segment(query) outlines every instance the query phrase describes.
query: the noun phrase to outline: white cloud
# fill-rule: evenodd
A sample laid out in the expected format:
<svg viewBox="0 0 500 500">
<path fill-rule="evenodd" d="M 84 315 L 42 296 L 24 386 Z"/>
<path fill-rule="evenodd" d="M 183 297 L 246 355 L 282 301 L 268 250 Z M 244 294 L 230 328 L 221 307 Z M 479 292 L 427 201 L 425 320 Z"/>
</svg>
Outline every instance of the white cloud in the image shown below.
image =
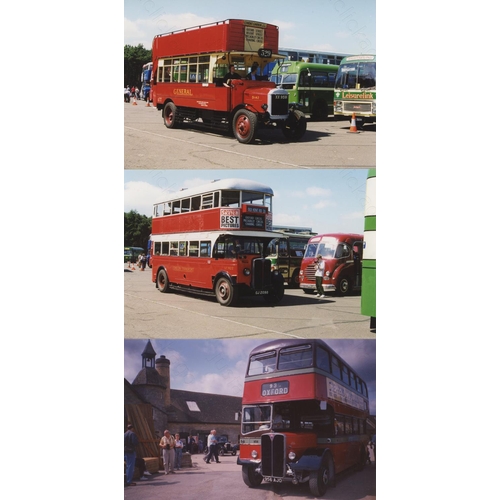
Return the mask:
<svg viewBox="0 0 500 500">
<path fill-rule="evenodd" d="M 338 205 L 333 201 L 329 200 L 321 200 L 316 203 L 312 205 L 314 209 L 321 209 L 329 207 L 334 207 Z"/>
<path fill-rule="evenodd" d="M 273 222 L 275 225 L 290 226 L 302 226 L 302 217 L 298 215 L 293 215 L 287 214 L 280 213 L 276 214 L 273 214 Z"/>
<path fill-rule="evenodd" d="M 154 186 L 152 184 L 142 181 L 130 181 L 125 184 L 124 197 L 124 211 L 128 212 L 131 210 L 135 210 L 141 214 L 149 216 L 152 215 L 153 203 L 158 202 L 164 190 L 160 187 Z"/>
<path fill-rule="evenodd" d="M 309 196 L 320 197 L 324 197 L 331 196 L 331 191 L 332 190 L 319 187 L 314 186 L 306 188 L 306 194 Z"/>
</svg>

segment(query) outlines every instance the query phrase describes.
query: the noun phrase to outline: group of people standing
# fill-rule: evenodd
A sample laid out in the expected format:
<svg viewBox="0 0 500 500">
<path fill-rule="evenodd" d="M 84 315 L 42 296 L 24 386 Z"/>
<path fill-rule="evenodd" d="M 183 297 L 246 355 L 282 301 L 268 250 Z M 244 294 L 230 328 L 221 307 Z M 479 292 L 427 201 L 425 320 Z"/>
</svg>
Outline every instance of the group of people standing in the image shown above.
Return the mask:
<svg viewBox="0 0 500 500">
<path fill-rule="evenodd" d="M 125 433 L 125 446 L 124 450 L 125 464 L 125 486 L 134 486 L 137 484 L 133 482 L 134 468 L 138 467 L 141 480 L 148 479 L 143 476 L 151 474 L 146 469 L 144 459 L 136 457 L 136 449 L 139 443 L 138 438 L 134 431 L 133 425 L 129 424 Z M 182 451 L 185 443 L 180 439 L 179 433 L 172 435 L 169 430 L 165 430 L 164 434 L 159 443 L 164 465 L 164 471 L 165 475 L 174 474 L 176 470 L 181 470 L 182 466 Z M 218 451 L 218 440 L 216 436 L 216 429 L 210 431 L 207 444 L 208 452 L 203 459 L 208 465 L 212 459 L 215 459 L 216 463 L 220 463 Z"/>
<path fill-rule="evenodd" d="M 167 475 L 181 469 L 182 457 L 182 451 L 184 444 L 180 438 L 180 434 L 171 435 L 169 430 L 165 430 L 164 435 L 161 439 L 159 445 L 162 451 L 165 475 Z"/>
<path fill-rule="evenodd" d="M 125 102 L 130 102 L 130 97 L 134 98 L 139 99 L 139 95 L 140 91 L 139 87 L 134 87 L 134 85 L 131 89 L 130 86 L 126 85 L 128 86 L 124 88 L 124 98 Z"/>
</svg>

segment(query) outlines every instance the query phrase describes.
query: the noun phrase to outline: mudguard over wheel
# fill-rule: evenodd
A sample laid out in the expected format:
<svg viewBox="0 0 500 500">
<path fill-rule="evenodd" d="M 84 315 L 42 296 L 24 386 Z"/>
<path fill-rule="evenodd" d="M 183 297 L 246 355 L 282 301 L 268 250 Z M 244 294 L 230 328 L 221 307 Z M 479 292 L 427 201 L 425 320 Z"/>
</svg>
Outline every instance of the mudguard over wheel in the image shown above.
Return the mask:
<svg viewBox="0 0 500 500">
<path fill-rule="evenodd" d="M 225 306 L 229 306 L 234 303 L 237 299 L 237 292 L 230 280 L 228 278 L 222 277 L 217 281 L 215 289 L 215 293 L 217 300 L 221 305 Z"/>
<path fill-rule="evenodd" d="M 164 293 L 168 292 L 169 288 L 169 282 L 167 273 L 165 269 L 162 269 L 158 272 L 156 280 L 157 286 L 160 292 Z"/>
<path fill-rule="evenodd" d="M 260 485 L 263 479 L 263 477 L 255 472 L 255 467 L 250 465 L 242 465 L 242 475 L 244 483 L 249 487 L 252 488 L 256 487 Z"/>
<path fill-rule="evenodd" d="M 164 106 L 163 113 L 163 115 L 164 123 L 167 128 L 174 128 L 176 127 L 176 123 L 177 107 L 171 101 Z"/>
<path fill-rule="evenodd" d="M 245 109 L 241 109 L 236 112 L 233 119 L 233 131 L 234 135 L 240 143 L 243 143 L 247 144 L 253 141 L 255 137 L 257 128 L 257 118 L 255 114 Z"/>
<path fill-rule="evenodd" d="M 285 121 L 283 125 L 283 132 L 286 138 L 295 141 L 300 139 L 305 134 L 307 126 L 305 114 L 298 110 L 294 110 Z"/>
</svg>

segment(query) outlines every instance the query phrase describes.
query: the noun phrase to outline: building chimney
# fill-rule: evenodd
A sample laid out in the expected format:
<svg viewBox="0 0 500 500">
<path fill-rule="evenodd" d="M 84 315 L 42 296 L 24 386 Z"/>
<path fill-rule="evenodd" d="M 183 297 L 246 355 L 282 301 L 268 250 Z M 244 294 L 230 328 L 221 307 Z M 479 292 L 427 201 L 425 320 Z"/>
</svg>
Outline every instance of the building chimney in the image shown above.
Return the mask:
<svg viewBox="0 0 500 500">
<path fill-rule="evenodd" d="M 169 406 L 171 404 L 170 391 L 171 384 L 170 383 L 170 361 L 162 354 L 156 361 L 156 369 L 157 371 L 164 381 L 166 387 L 165 392 L 165 396 L 164 400 L 165 402 L 165 406 Z"/>
</svg>

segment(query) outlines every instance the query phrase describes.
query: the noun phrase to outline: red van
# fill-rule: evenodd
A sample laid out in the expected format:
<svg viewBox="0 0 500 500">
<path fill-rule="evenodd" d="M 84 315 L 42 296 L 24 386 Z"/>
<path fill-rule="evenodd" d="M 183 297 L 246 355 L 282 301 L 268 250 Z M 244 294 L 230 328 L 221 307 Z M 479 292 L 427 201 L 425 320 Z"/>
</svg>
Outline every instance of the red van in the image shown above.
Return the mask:
<svg viewBox="0 0 500 500">
<path fill-rule="evenodd" d="M 325 263 L 323 286 L 325 292 L 337 292 L 341 295 L 361 289 L 361 266 L 363 243 L 363 235 L 357 234 L 330 233 L 311 237 L 308 242 L 302 262 L 299 278 L 299 286 L 307 293 L 312 294 L 316 290 L 315 273 L 316 269 L 315 265 L 317 257 L 321 255 Z"/>
</svg>

